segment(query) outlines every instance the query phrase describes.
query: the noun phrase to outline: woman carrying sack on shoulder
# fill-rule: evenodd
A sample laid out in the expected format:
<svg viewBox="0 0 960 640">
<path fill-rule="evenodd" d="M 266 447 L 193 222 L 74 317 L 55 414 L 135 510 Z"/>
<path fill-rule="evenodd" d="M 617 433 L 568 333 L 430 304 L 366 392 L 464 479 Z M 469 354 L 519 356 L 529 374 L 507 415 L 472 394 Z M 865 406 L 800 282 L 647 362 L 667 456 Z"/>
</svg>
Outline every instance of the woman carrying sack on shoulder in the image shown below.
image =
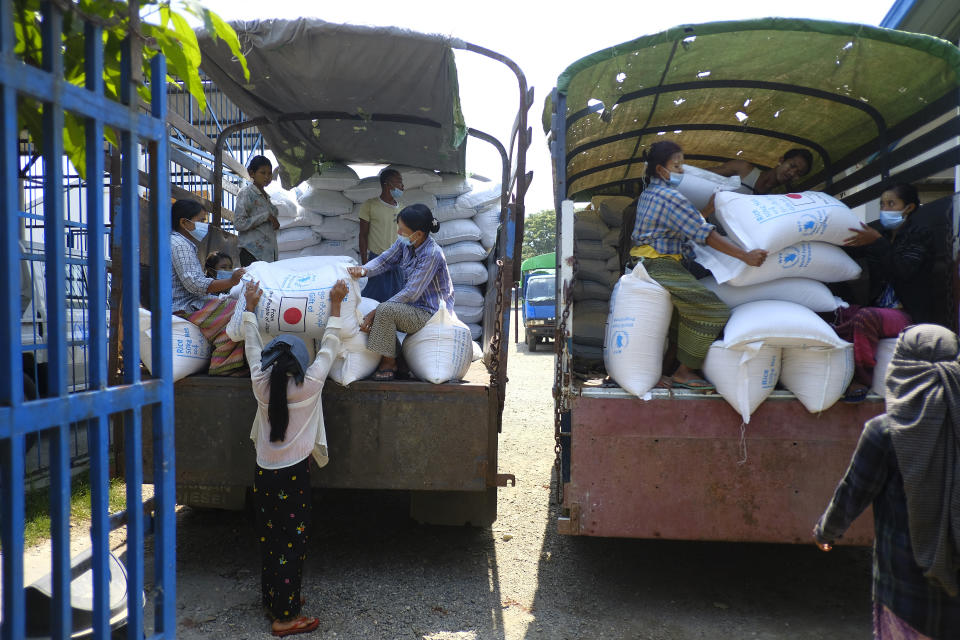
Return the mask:
<svg viewBox="0 0 960 640">
<path fill-rule="evenodd" d="M 262 293 L 257 282 L 245 286 L 246 310 L 241 317 L 253 390 L 258 406 L 251 434 L 255 446 L 257 465 L 253 487 L 258 539 L 261 551 L 261 579 L 262 601 L 271 620 L 273 636 L 282 636 L 311 632 L 320 624 L 317 618 L 300 615 L 303 600 L 301 595 L 302 573 L 311 523 L 310 458 L 322 468 L 328 460 L 321 394 L 329 369 L 340 348 L 340 306 L 349 289 L 341 279 L 330 291 L 330 312 L 320 349 L 311 364 L 306 346 L 298 336 L 281 335 L 263 347 L 255 314 L 251 310 L 256 308 Z"/>
<path fill-rule="evenodd" d="M 671 326 L 671 344 L 676 343 L 679 366 L 672 375 L 672 386 L 696 390 L 713 390 L 714 386 L 705 380 L 699 372 L 710 346 L 721 332 L 729 317 L 729 308 L 713 293 L 700 284 L 682 263 L 683 258 L 693 258 L 688 242 L 706 245 L 737 258 L 751 266 L 760 266 L 768 254 L 763 250 L 747 251 L 735 245 L 715 231 L 714 225 L 707 223 L 701 213 L 675 187 L 682 178 L 684 158 L 682 148 L 672 141 L 661 141 L 651 145 L 646 158 L 646 175 L 648 182 L 638 201 L 636 221 L 632 235 L 631 264 L 642 263 L 649 276 L 670 292 L 675 311 L 676 324 Z"/>
<path fill-rule="evenodd" d="M 383 357 L 372 379 L 379 381 L 394 380 L 397 370 L 397 331 L 412 334 L 422 329 L 443 303 L 452 312 L 454 304 L 453 286 L 442 249 L 430 235 L 440 229 L 429 208 L 420 203 L 403 208 L 397 216 L 397 240 L 381 255 L 361 267 L 349 267 L 348 271 L 353 278 L 375 276 L 393 267 L 399 267 L 406 282 L 401 290 L 368 314 L 363 320 L 360 330 L 369 333 L 367 348 Z"/>
</svg>

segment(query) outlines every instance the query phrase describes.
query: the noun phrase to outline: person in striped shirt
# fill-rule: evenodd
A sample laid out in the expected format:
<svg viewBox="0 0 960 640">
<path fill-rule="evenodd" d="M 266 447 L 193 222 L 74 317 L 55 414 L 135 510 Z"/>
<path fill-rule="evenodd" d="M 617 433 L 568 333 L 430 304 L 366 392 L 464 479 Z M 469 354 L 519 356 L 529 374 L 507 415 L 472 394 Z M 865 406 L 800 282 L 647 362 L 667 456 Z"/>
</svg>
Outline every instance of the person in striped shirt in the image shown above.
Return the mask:
<svg viewBox="0 0 960 640">
<path fill-rule="evenodd" d="M 646 156 L 646 175 L 648 182 L 638 201 L 636 221 L 632 235 L 631 264 L 642 263 L 647 273 L 670 293 L 678 321 L 671 328 L 670 342 L 677 345 L 677 358 L 680 363 L 668 382 L 673 386 L 701 391 L 715 388 L 698 373 L 710 346 L 723 329 L 729 317 L 729 309 L 716 295 L 704 287 L 684 265 L 682 261 L 694 258 L 690 242 L 709 246 L 755 267 L 764 262 L 768 252 L 759 249 L 747 251 L 720 235 L 687 198 L 674 187 L 682 180 L 684 158 L 682 148 L 673 141 L 663 141 L 652 144 Z"/>
<path fill-rule="evenodd" d="M 397 216 L 397 239 L 386 251 L 360 267 L 352 267 L 347 270 L 353 278 L 375 276 L 392 268 L 399 268 L 406 282 L 401 290 L 379 305 L 364 318 L 360 328 L 369 335 L 367 348 L 383 357 L 373 376 L 374 380 L 387 381 L 395 378 L 397 370 L 397 331 L 412 334 L 422 329 L 442 304 L 452 311 L 454 304 L 454 292 L 445 257 L 440 247 L 429 234 L 439 231 L 439 224 L 428 207 L 419 203 L 403 208 Z"/>
</svg>

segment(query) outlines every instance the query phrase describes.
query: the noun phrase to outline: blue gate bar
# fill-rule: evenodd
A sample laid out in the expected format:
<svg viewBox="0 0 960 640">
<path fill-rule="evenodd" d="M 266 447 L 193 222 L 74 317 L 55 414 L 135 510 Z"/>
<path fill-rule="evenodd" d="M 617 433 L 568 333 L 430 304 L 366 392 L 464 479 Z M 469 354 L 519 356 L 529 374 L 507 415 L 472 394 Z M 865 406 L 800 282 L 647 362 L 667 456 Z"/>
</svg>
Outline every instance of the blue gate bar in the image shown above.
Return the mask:
<svg viewBox="0 0 960 640">
<path fill-rule="evenodd" d="M 67 395 L 67 367 L 64 241 L 63 157 L 64 153 L 63 141 L 64 113 L 53 93 L 43 104 L 43 139 L 42 150 L 44 162 L 44 241 L 48 344 L 47 386 L 49 395 L 59 397 Z M 69 638 L 72 625 L 70 601 L 70 487 L 69 450 L 66 424 L 59 424 L 52 430 L 50 441 L 51 478 L 50 488 L 50 531 L 52 546 L 52 579 L 53 593 L 50 616 L 51 638 Z M 63 83 L 63 60 L 61 52 L 62 16 L 49 1 L 42 4 L 42 61 L 44 69 L 58 85 Z"/>
<path fill-rule="evenodd" d="M 150 256 L 155 280 L 151 289 L 152 335 L 160 338 L 153 340 L 152 349 L 153 375 L 161 380 L 162 403 L 154 404 L 152 411 L 154 464 L 155 510 L 154 524 L 156 537 L 160 543 L 155 545 L 155 629 L 170 638 L 174 637 L 176 628 L 175 589 L 176 585 L 175 508 L 175 473 L 173 392 L 172 363 L 172 289 L 170 243 L 170 184 L 165 171 L 159 171 L 159 167 L 169 167 L 167 142 L 165 137 L 156 143 L 153 156 L 150 208 L 151 231 Z M 166 120 L 167 100 L 165 83 L 155 81 L 152 86 L 151 107 L 153 117 L 162 122 Z M 152 60 L 151 73 L 152 78 L 164 78 L 166 74 L 165 58 L 158 56 Z"/>
<path fill-rule="evenodd" d="M 123 367 L 125 384 L 135 385 L 140 381 L 139 354 L 139 252 L 138 139 L 134 131 L 127 130 L 121 134 L 121 208 L 122 223 L 120 227 L 122 274 L 121 318 L 123 327 Z M 124 442 L 127 521 L 127 539 L 128 591 L 139 595 L 143 589 L 143 512 L 140 507 L 142 500 L 142 439 L 141 408 L 124 412 Z M 121 100 L 130 111 L 132 119 L 138 109 L 138 99 L 134 86 L 133 67 L 141 63 L 134 56 L 132 35 L 123 44 L 121 58 Z M 128 599 L 127 637 L 131 640 L 140 640 L 143 636 L 143 610 L 139 597 L 135 599 Z"/>
<path fill-rule="evenodd" d="M 103 151 L 104 129 L 102 121 L 95 117 L 87 120 L 85 125 L 87 181 L 87 284 L 89 327 L 89 345 L 87 350 L 88 376 L 88 389 L 97 392 L 107 386 L 108 340 L 106 309 L 106 277 L 104 227 L 104 209 L 102 179 L 105 164 Z M 94 607 L 92 619 L 95 639 L 106 640 L 110 636 L 109 591 L 109 423 L 107 415 L 100 414 L 89 421 L 88 436 L 90 463 L 91 509 L 91 534 Z M 102 73 L 103 63 L 102 28 L 88 22 L 85 26 L 85 88 L 97 98 L 103 100 L 104 88 Z"/>
</svg>

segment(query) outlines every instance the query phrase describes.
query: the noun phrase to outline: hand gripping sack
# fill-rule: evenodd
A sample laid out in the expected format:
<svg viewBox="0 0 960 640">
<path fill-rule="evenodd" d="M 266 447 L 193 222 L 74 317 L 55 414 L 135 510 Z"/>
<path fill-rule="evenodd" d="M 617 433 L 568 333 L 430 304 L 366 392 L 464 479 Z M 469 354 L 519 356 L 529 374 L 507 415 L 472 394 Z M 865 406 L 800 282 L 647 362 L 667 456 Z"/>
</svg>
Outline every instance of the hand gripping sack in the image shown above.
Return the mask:
<svg viewBox="0 0 960 640">
<path fill-rule="evenodd" d="M 794 278 L 806 278 L 823 282 L 841 282 L 857 278 L 861 272 L 860 266 L 839 247 L 821 242 L 801 242 L 770 253 L 761 267 L 751 267 L 739 260 L 704 245 L 695 245 L 696 261 L 711 271 L 718 283 L 727 283 L 737 286 L 747 286 L 789 277 Z"/>
<path fill-rule="evenodd" d="M 844 347 L 834 349 L 812 348 L 783 348 L 780 380 L 784 387 L 791 391 L 809 412 L 817 413 L 828 409 L 843 396 L 853 377 L 854 371 L 853 345 L 846 343 Z"/>
<path fill-rule="evenodd" d="M 419 378 L 435 384 L 440 384 L 452 380 L 461 380 L 466 374 L 472 360 L 473 350 L 471 333 L 469 328 L 446 309 L 443 303 L 422 329 L 413 334 L 407 335 L 402 345 L 402 352 L 412 372 Z"/>
<path fill-rule="evenodd" d="M 714 278 L 709 276 L 698 280 L 704 287 L 716 294 L 723 303 L 732 308 L 748 302 L 763 300 L 779 300 L 797 303 L 819 313 L 834 311 L 840 307 L 848 307 L 847 303 L 832 294 L 828 287 L 820 282 L 805 278 L 785 278 L 757 284 L 739 287 L 728 283 L 718 284 Z"/>
<path fill-rule="evenodd" d="M 346 317 L 340 312 L 343 319 L 341 333 L 341 350 L 333 362 L 329 374 L 330 378 L 341 385 L 346 386 L 357 380 L 365 379 L 374 373 L 381 359 L 381 355 L 367 349 L 368 334 L 358 331 L 359 323 L 366 314 L 377 307 L 379 303 L 375 300 L 362 297 L 354 316 Z"/>
<path fill-rule="evenodd" d="M 240 319 L 245 306 L 243 288 L 248 280 L 258 282 L 263 293 L 255 312 L 259 328 L 262 334 L 274 336 L 280 333 L 298 334 L 305 339 L 322 337 L 329 312 L 329 298 L 330 290 L 340 278 L 346 281 L 349 290 L 341 305 L 341 316 L 355 314 L 362 287 L 366 284 L 365 279 L 355 280 L 348 275 L 346 268 L 352 265 L 341 258 L 301 257 L 272 263 L 256 262 L 248 267 L 243 281 L 231 290 L 231 296 L 240 298 L 227 328 L 227 335 L 236 342 L 243 339 Z"/>
<path fill-rule="evenodd" d="M 175 315 L 171 317 L 172 359 L 172 375 L 174 382 L 190 375 L 208 369 L 212 348 L 203 335 L 201 329 L 184 318 Z M 152 344 L 151 313 L 147 309 L 139 308 L 139 339 L 141 360 L 148 370 L 152 372 Z"/>
<path fill-rule="evenodd" d="M 715 202 L 717 219 L 727 232 L 742 246 L 748 249 L 764 249 L 772 252 L 803 241 L 824 242 L 835 245 L 842 245 L 844 240 L 852 235 L 851 228 L 858 229 L 862 222 L 845 204 L 827 194 L 812 191 L 779 195 L 751 195 L 723 192 L 717 194 Z"/>
<path fill-rule="evenodd" d="M 642 398 L 660 379 L 664 344 L 669 328 L 673 307 L 669 292 L 649 276 L 641 263 L 628 274 L 621 277 L 615 288 L 607 322 L 603 359 L 608 373 L 623 389 Z"/>
<path fill-rule="evenodd" d="M 719 342 L 715 342 L 709 349 L 703 365 L 705 378 L 715 385 L 717 390 L 736 412 L 740 414 L 745 424 L 749 424 L 751 415 L 770 394 L 776 385 L 780 373 L 781 363 L 781 348 L 762 344 L 754 343 L 742 349 L 727 349 Z"/>
<path fill-rule="evenodd" d="M 834 329 L 813 312 L 801 305 L 790 302 L 765 300 L 742 304 L 732 309 L 730 317 L 724 329 L 723 346 L 727 348 L 742 348 L 751 343 L 760 342 L 773 346 L 788 347 L 806 347 L 839 348 L 849 344 L 838 337 Z"/>
<path fill-rule="evenodd" d="M 721 191 L 732 191 L 740 188 L 741 184 L 739 176 L 726 177 L 701 168 L 684 164 L 683 169 L 682 180 L 676 189 L 681 193 L 699 210 L 705 209 L 712 195 Z"/>
</svg>

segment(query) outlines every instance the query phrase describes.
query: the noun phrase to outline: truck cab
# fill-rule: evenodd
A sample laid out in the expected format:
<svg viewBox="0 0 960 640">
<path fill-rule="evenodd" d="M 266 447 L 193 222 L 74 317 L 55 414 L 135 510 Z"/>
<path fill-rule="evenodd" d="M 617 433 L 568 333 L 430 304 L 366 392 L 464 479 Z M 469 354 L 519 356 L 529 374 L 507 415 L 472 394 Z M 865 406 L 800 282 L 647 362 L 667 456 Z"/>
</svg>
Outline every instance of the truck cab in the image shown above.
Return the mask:
<svg viewBox="0 0 960 640">
<path fill-rule="evenodd" d="M 525 273 L 523 284 L 523 303 L 522 312 L 526 344 L 530 352 L 536 351 L 537 345 L 552 339 L 555 331 L 556 277 L 554 270 L 539 270 Z"/>
</svg>

